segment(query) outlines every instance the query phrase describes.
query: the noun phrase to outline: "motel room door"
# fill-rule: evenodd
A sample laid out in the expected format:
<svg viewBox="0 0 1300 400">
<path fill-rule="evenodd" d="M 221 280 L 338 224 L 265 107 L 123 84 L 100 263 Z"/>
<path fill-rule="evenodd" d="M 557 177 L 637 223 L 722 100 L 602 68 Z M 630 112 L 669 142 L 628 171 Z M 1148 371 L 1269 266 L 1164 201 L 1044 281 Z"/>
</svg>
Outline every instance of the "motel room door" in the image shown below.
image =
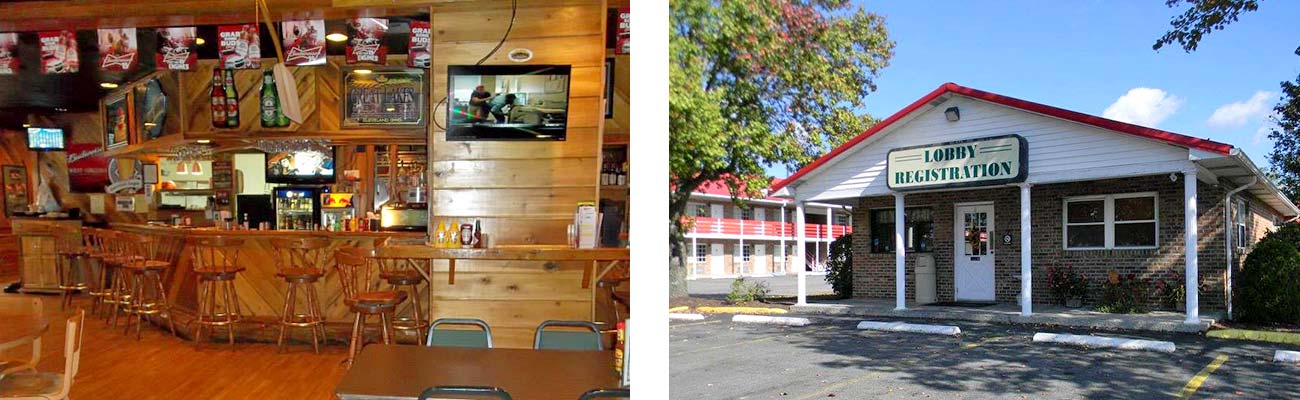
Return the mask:
<svg viewBox="0 0 1300 400">
<path fill-rule="evenodd" d="M 958 204 L 955 211 L 954 246 L 955 299 L 961 301 L 994 301 L 994 259 L 991 236 L 994 231 L 994 207 L 991 202 L 981 204 Z"/>
</svg>

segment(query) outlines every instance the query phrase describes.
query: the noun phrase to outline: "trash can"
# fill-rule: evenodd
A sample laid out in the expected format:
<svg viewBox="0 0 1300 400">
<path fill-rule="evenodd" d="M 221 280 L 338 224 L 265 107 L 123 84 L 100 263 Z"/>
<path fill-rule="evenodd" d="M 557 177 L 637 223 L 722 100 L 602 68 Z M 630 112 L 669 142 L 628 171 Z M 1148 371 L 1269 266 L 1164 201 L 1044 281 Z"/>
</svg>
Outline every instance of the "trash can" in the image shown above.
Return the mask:
<svg viewBox="0 0 1300 400">
<path fill-rule="evenodd" d="M 929 254 L 919 254 L 916 256 L 917 262 L 914 276 L 915 296 L 914 301 L 918 304 L 929 304 L 937 302 L 936 289 L 936 270 L 933 255 Z"/>
</svg>

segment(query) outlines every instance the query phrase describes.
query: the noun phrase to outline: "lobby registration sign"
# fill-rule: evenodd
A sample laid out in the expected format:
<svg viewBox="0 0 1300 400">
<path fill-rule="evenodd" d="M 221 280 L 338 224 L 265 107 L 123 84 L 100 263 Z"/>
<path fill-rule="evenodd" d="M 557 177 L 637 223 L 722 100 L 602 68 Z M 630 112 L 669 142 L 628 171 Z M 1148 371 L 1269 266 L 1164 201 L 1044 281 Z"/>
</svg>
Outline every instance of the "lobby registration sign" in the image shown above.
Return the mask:
<svg viewBox="0 0 1300 400">
<path fill-rule="evenodd" d="M 994 185 L 1022 182 L 1027 178 L 1027 141 L 1019 135 L 998 136 L 892 149 L 888 155 L 887 167 L 888 185 L 890 189 L 903 191 L 910 190 Z"/>
</svg>

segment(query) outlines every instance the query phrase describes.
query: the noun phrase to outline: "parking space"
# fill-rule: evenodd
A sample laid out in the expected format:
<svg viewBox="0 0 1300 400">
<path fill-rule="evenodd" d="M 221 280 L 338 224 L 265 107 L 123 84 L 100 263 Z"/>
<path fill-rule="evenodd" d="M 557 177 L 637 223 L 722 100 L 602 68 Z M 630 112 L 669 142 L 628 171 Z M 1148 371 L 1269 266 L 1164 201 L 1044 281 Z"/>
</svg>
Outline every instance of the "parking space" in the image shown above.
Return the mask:
<svg viewBox="0 0 1300 400">
<path fill-rule="evenodd" d="M 1272 363 L 1273 350 L 1287 348 L 1272 344 L 1210 339 L 1193 335 L 1168 335 L 1142 334 L 1143 338 L 1174 341 L 1178 348 L 1174 353 L 1089 349 L 1031 342 L 1035 329 L 1029 327 L 963 323 L 960 337 L 855 330 L 860 319 L 815 317 L 812 325 L 801 327 L 736 324 L 718 315 L 705 321 L 675 322 L 670 327 L 671 393 L 673 398 L 708 399 L 917 398 L 1167 398 L 1183 394 L 1193 380 L 1195 398 L 1275 398 L 1295 396 L 1300 384 L 1300 366 Z M 1089 334 L 1085 331 L 1049 330 L 1053 332 Z M 1214 369 L 1201 373 L 1217 359 L 1222 359 Z"/>
</svg>

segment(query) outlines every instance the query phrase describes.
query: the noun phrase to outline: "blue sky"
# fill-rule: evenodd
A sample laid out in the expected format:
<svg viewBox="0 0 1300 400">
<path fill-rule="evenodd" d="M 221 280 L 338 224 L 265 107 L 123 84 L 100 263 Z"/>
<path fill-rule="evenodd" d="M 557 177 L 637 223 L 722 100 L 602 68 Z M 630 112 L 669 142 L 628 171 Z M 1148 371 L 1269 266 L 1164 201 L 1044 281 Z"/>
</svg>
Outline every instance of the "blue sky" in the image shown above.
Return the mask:
<svg viewBox="0 0 1300 400">
<path fill-rule="evenodd" d="M 1153 51 L 1150 45 L 1167 31 L 1169 19 L 1183 10 L 1167 8 L 1162 0 L 1127 1 L 863 1 L 858 4 L 885 17 L 890 38 L 896 42 L 895 56 L 877 79 L 878 90 L 866 96 L 866 112 L 883 119 L 947 81 L 966 86 L 1081 112 L 1228 143 L 1241 148 L 1263 168 L 1273 145 L 1261 129 L 1279 96 L 1279 81 L 1295 79 L 1300 72 L 1300 57 L 1293 53 L 1300 44 L 1300 1 L 1262 0 L 1258 11 L 1246 14 L 1235 24 L 1205 37 L 1193 54 L 1175 46 Z M 768 169 L 775 176 L 789 175 L 782 167 Z"/>
</svg>

